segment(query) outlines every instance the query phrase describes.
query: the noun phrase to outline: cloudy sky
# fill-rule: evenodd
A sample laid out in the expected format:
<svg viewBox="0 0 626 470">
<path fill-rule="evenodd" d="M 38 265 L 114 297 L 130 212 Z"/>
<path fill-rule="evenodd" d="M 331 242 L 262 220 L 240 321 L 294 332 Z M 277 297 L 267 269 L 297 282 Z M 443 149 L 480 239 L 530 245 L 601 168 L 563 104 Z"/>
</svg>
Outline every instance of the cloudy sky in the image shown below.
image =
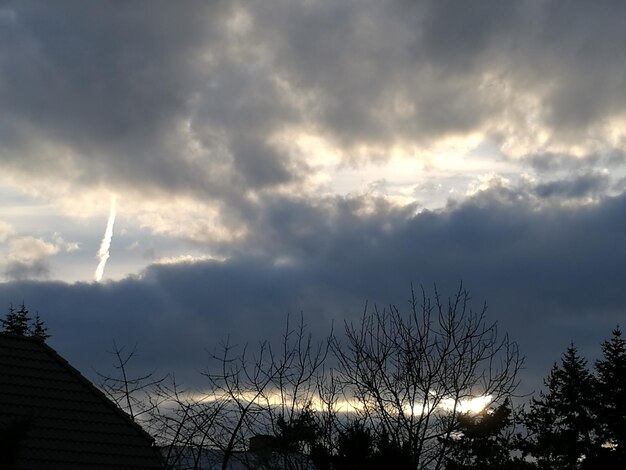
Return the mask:
<svg viewBox="0 0 626 470">
<path fill-rule="evenodd" d="M 112 343 L 138 345 L 141 366 L 192 375 L 204 365 L 206 351 L 229 333 L 242 341 L 274 336 L 288 314 L 303 315 L 313 331 L 322 332 L 360 314 L 366 302 L 406 307 L 412 281 L 451 294 L 462 280 L 478 307 L 486 300 L 489 316 L 516 340 L 527 358 L 529 380 L 543 376 L 572 340 L 591 358 L 616 324 L 626 322 L 626 53 L 626 3 L 619 1 L 564 1 L 333 0 L 58 2 L 0 0 L 0 307 L 23 302 L 40 313 L 52 331 L 51 345 L 89 376 L 92 368 L 105 369 Z M 114 198 L 116 215 L 108 258 L 100 283 L 94 273 Z"/>
</svg>

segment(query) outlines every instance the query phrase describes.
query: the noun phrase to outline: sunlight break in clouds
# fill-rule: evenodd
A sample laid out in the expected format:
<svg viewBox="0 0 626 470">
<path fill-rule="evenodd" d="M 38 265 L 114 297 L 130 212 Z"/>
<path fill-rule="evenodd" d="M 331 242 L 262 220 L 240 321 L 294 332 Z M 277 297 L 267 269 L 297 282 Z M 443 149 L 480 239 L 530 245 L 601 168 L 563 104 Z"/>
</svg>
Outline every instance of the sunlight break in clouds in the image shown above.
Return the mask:
<svg viewBox="0 0 626 470">
<path fill-rule="evenodd" d="M 292 402 L 293 396 L 289 396 L 287 400 L 277 391 L 270 392 L 261 396 L 255 391 L 238 393 L 234 399 L 230 395 L 211 392 L 207 394 L 190 394 L 189 398 L 198 402 L 208 403 L 220 401 L 229 402 L 235 399 L 245 402 L 278 407 L 293 404 L 298 410 L 310 406 L 316 411 L 321 412 L 328 410 L 328 404 L 318 396 L 312 396 L 307 400 L 300 402 L 296 400 Z M 403 408 L 403 412 L 407 415 L 421 416 L 432 411 L 445 413 L 478 414 L 494 403 L 492 395 L 482 395 L 460 399 L 456 401 L 452 398 L 444 398 L 433 410 L 433 404 L 429 403 L 423 406 L 417 405 L 412 407 L 408 405 Z M 332 406 L 333 412 L 350 414 L 361 412 L 369 408 L 375 408 L 376 404 L 372 402 L 367 403 L 357 399 L 346 399 L 336 400 Z M 388 410 L 393 414 L 395 409 L 391 408 Z"/>
<path fill-rule="evenodd" d="M 112 194 L 111 199 L 110 212 L 104 236 L 99 249 L 97 256 L 100 260 L 95 272 L 95 281 L 99 282 L 102 278 L 105 266 L 110 254 L 109 250 L 112 238 L 114 225 L 116 214 L 116 196 Z"/>
</svg>

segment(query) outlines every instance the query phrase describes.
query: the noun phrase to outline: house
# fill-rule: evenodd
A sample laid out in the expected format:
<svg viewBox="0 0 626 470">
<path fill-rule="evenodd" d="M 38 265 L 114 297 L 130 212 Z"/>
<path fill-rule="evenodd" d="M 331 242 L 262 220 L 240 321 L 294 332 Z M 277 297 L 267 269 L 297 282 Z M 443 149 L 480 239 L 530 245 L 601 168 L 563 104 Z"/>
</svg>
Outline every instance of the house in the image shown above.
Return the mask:
<svg viewBox="0 0 626 470">
<path fill-rule="evenodd" d="M 163 468 L 152 438 L 136 423 L 40 338 L 0 333 L 0 469 L 49 470 L 97 469 L 102 470 L 154 470 Z"/>
</svg>

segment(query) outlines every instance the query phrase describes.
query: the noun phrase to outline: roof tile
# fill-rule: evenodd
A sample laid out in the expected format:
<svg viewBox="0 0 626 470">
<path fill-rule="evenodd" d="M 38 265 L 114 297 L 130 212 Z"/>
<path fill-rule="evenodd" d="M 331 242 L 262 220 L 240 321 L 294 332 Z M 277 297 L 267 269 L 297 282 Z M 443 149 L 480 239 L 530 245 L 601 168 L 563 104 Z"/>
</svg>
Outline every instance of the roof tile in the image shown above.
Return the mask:
<svg viewBox="0 0 626 470">
<path fill-rule="evenodd" d="M 0 333 L 0 431 L 18 422 L 27 423 L 27 435 L 20 443 L 19 468 L 29 469 L 66 470 L 79 469 L 154 470 L 162 468 L 153 444 L 153 439 L 146 433 L 89 381 L 40 339 Z"/>
</svg>

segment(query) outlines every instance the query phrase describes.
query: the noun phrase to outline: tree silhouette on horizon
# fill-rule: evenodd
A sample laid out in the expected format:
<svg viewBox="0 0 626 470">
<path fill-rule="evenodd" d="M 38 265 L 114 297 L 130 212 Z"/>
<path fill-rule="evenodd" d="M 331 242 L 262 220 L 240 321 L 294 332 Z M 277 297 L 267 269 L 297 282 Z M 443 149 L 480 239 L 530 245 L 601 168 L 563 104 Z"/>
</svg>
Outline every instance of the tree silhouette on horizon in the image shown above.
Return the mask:
<svg viewBox="0 0 626 470">
<path fill-rule="evenodd" d="M 2 331 L 6 333 L 40 338 L 44 340 L 50 337 L 48 330 L 38 313 L 36 313 L 34 318 L 31 318 L 30 313 L 23 302 L 17 310 L 11 304 L 5 318 L 0 320 L 2 327 Z"/>
</svg>

